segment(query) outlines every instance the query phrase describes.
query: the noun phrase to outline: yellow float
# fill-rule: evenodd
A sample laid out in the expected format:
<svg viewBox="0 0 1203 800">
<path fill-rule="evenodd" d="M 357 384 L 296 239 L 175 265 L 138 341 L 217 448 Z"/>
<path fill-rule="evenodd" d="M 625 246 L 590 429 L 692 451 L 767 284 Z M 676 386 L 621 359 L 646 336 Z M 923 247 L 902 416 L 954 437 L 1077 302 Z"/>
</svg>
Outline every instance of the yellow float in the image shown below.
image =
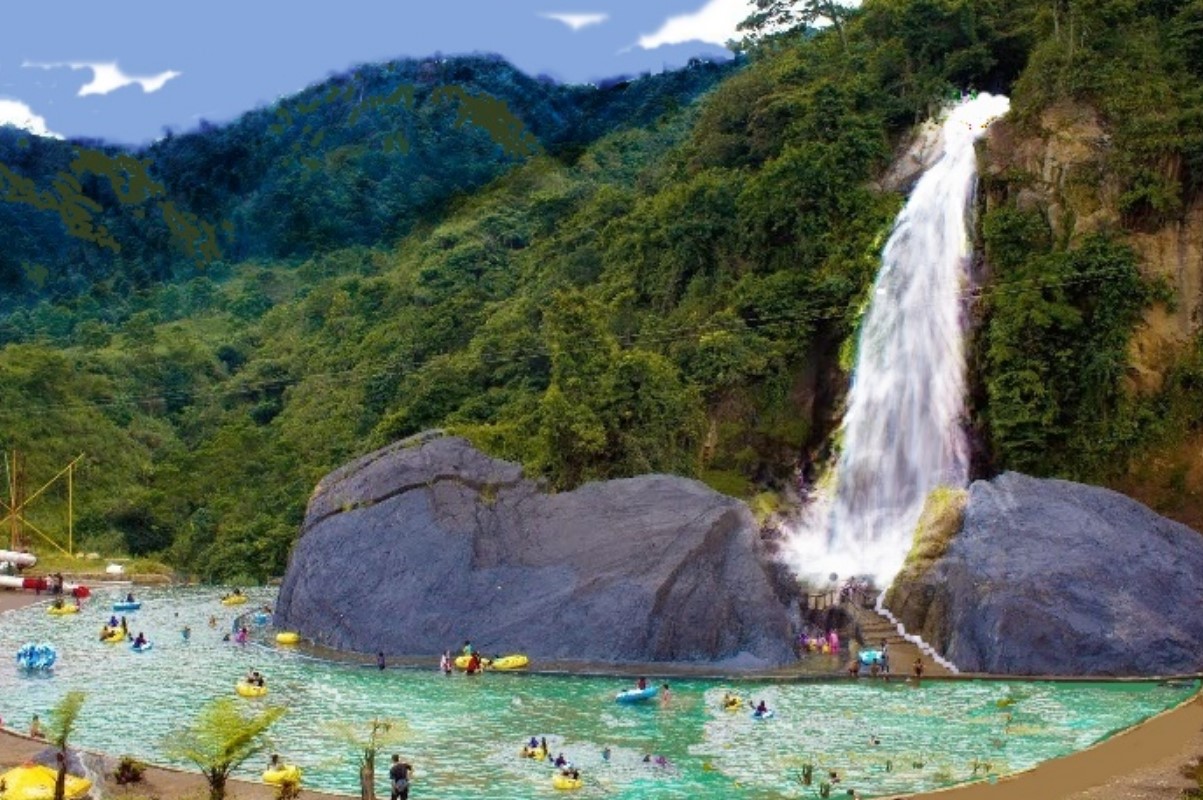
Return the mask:
<svg viewBox="0 0 1203 800">
<path fill-rule="evenodd" d="M 275 637 L 277 643 L 286 645 L 297 644 L 300 640 L 299 634 L 294 632 L 280 632 Z"/>
<path fill-rule="evenodd" d="M 244 681 L 241 681 L 236 684 L 235 689 L 240 696 L 248 698 L 261 697 L 267 695 L 268 691 L 267 686 L 258 686 L 249 684 Z"/>
<path fill-rule="evenodd" d="M 0 775 L 0 782 L 5 788 L 0 795 L 5 800 L 49 800 L 55 795 L 56 771 L 45 766 L 26 763 Z M 72 800 L 86 796 L 93 783 L 88 779 L 67 775 L 65 785 L 65 797 Z"/>
<path fill-rule="evenodd" d="M 541 747 L 531 748 L 524 746 L 520 752 L 521 757 L 530 758 L 539 761 L 545 760 L 547 756 L 547 751 Z"/>
<path fill-rule="evenodd" d="M 247 602 L 247 597 L 244 595 L 237 594 L 239 595 L 229 595 L 222 598 L 221 602 L 223 605 L 230 606 L 243 604 Z"/>
<path fill-rule="evenodd" d="M 460 655 L 453 661 L 456 668 L 462 671 L 466 671 L 471 657 L 470 655 Z M 482 670 L 492 664 L 491 660 L 483 657 L 481 657 L 481 666 Z"/>
<path fill-rule="evenodd" d="M 112 644 L 119 643 L 125 640 L 127 636 L 126 632 L 119 629 L 113 629 L 107 634 L 103 633 L 102 640 L 105 643 Z"/>
<path fill-rule="evenodd" d="M 493 660 L 490 665 L 490 669 L 501 671 L 515 670 L 527 668 L 529 664 L 529 658 L 523 654 L 512 654 Z"/>
<path fill-rule="evenodd" d="M 66 605 L 58 607 L 53 606 L 49 607 L 47 613 L 53 615 L 60 616 L 74 614 L 78 613 L 80 609 L 73 605 Z"/>
<path fill-rule="evenodd" d="M 552 784 L 555 789 L 562 790 L 573 790 L 582 788 L 582 779 L 576 778 L 560 773 L 553 776 L 552 780 Z"/>
<path fill-rule="evenodd" d="M 280 785 L 286 782 L 291 783 L 300 784 L 301 780 L 301 771 L 299 767 L 291 764 L 287 764 L 275 769 L 270 768 L 263 773 L 262 777 L 265 783 L 272 785 Z"/>
</svg>

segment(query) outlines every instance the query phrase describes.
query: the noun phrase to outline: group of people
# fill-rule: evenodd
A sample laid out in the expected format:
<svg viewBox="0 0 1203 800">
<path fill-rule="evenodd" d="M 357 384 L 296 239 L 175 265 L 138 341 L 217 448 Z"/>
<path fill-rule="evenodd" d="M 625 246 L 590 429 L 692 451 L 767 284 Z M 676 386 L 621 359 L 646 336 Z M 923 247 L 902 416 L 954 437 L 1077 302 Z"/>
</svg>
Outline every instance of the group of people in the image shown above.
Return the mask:
<svg viewBox="0 0 1203 800">
<path fill-rule="evenodd" d="M 265 679 L 259 671 L 251 669 L 243 680 L 247 685 L 259 687 L 266 687 Z"/>
<path fill-rule="evenodd" d="M 102 626 L 99 639 L 103 641 L 112 638 L 116 633 L 120 632 L 122 638 L 129 638 L 129 632 L 128 623 L 126 617 L 122 616 L 119 622 L 116 615 L 112 615 L 107 623 Z"/>
<path fill-rule="evenodd" d="M 469 640 L 466 640 L 461 650 L 461 655 L 467 657 L 467 663 L 465 669 L 466 674 L 471 675 L 475 675 L 483 672 L 483 661 L 479 653 L 474 648 Z M 445 651 L 440 663 L 440 667 L 446 674 L 450 674 L 452 670 L 452 662 L 450 651 Z"/>
<path fill-rule="evenodd" d="M 522 757 L 540 760 L 549 757 L 550 752 L 546 737 L 540 738 L 531 735 L 529 741 L 525 743 L 520 753 Z M 551 762 L 552 766 L 560 771 L 561 776 L 575 780 L 580 780 L 580 771 L 560 752 Z M 609 756 L 608 747 L 603 755 L 607 761 Z"/>
<path fill-rule="evenodd" d="M 820 652 L 824 654 L 837 654 L 840 649 L 840 638 L 838 632 L 834 628 L 823 632 L 816 630 L 806 630 L 799 634 L 797 643 L 799 654 L 806 652 Z"/>
</svg>

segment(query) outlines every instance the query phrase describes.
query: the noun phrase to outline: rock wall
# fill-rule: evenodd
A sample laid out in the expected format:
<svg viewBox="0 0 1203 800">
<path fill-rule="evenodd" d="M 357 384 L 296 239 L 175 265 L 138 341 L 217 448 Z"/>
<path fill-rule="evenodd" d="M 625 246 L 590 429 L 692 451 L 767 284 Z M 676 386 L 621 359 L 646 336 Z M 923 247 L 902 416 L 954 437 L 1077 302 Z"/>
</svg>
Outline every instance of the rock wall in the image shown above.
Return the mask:
<svg viewBox="0 0 1203 800">
<path fill-rule="evenodd" d="M 786 603 L 776 595 L 753 519 L 744 505 L 697 482 L 661 474 L 585 485 L 571 492 L 550 495 L 522 475 L 520 466 L 489 458 L 458 437 L 426 437 L 392 445 L 336 470 L 320 482 L 311 499 L 301 535 L 293 551 L 276 607 L 276 624 L 336 649 L 372 653 L 433 655 L 469 640 L 487 652 L 526 652 L 534 658 L 609 661 L 703 661 L 762 667 L 792 660 Z"/>
<path fill-rule="evenodd" d="M 885 604 L 912 632 L 920 635 L 962 670 L 1017 675 L 1164 675 L 1203 671 L 1203 535 L 1160 516 L 1135 501 L 1110 490 L 1057 480 L 1043 480 L 1008 472 L 992 480 L 972 483 L 962 526 L 943 555 L 921 574 L 900 575 L 885 597 Z"/>
<path fill-rule="evenodd" d="M 1174 291 L 1175 302 L 1173 309 L 1159 303 L 1146 312 L 1144 323 L 1131 342 L 1132 369 L 1129 376 L 1138 391 L 1156 391 L 1160 386 L 1166 365 L 1203 330 L 1203 199 L 1198 199 L 1185 209 L 1181 218 L 1151 231 L 1124 231 L 1118 210 L 1120 190 L 1107 165 L 1112 149 L 1111 138 L 1097 111 L 1087 105 L 1064 102 L 1044 110 L 1034 131 L 1019 132 L 1013 123 L 1003 119 L 992 126 L 986 138 L 985 178 L 1006 187 L 1004 194 L 990 198 L 991 203 L 1003 202 L 1043 213 L 1055 241 L 1071 242 L 1093 232 L 1113 231 L 1123 236 L 1136 252 L 1144 275 L 1163 278 Z"/>
</svg>

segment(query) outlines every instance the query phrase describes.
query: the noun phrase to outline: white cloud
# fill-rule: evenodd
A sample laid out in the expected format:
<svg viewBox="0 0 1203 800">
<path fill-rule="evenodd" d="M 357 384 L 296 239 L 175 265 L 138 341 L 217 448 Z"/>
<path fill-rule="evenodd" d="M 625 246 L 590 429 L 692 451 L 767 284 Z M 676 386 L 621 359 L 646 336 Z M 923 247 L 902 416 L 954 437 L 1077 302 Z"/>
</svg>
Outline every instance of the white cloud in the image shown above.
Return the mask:
<svg viewBox="0 0 1203 800">
<path fill-rule="evenodd" d="M 120 70 L 115 60 L 111 62 L 63 62 L 43 63 L 25 62 L 21 66 L 46 69 L 69 68 L 73 70 L 88 69 L 92 70 L 92 79 L 80 88 L 77 96 L 98 95 L 106 95 L 118 89 L 134 84 L 140 85 L 144 93 L 152 93 L 159 90 L 171 79 L 178 77 L 183 73 L 172 70 L 167 70 L 154 75 L 144 76 L 127 75 Z"/>
<path fill-rule="evenodd" d="M 602 23 L 608 19 L 610 15 L 603 13 L 578 13 L 556 12 L 547 12 L 538 15 L 544 18 L 560 22 L 566 25 L 575 32 L 585 27 Z"/>
<path fill-rule="evenodd" d="M 48 129 L 44 118 L 38 115 L 27 105 L 20 101 L 0 98 L 0 127 L 10 125 L 27 130 L 37 135 L 61 139 L 65 137 Z"/>
<path fill-rule="evenodd" d="M 749 16 L 753 10 L 749 0 L 710 0 L 700 9 L 692 13 L 671 17 L 655 32 L 640 37 L 637 45 L 644 49 L 653 49 L 661 46 L 696 41 L 725 45 L 728 41 L 738 38 L 737 25 Z"/>
</svg>

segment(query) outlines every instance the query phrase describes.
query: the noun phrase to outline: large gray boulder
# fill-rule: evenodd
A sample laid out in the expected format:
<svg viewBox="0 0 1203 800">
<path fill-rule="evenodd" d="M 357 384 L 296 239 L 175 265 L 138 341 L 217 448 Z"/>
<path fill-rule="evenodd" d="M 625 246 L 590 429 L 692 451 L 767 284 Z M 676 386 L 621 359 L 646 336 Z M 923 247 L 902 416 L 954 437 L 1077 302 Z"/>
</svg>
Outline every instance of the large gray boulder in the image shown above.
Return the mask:
<svg viewBox="0 0 1203 800">
<path fill-rule="evenodd" d="M 887 595 L 885 605 L 914 633 L 919 634 L 963 671 L 1026 675 L 1171 675 L 1203 670 L 1203 535 L 1161 516 L 1128 497 L 1106 489 L 1057 480 L 1044 480 L 1008 472 L 989 481 L 977 481 L 971 487 L 963 524 L 944 554 L 920 575 L 903 573 Z"/>
<path fill-rule="evenodd" d="M 311 498 L 301 535 L 293 551 L 276 606 L 276 624 L 339 650 L 396 655 L 436 654 L 469 640 L 486 652 L 525 652 L 534 658 L 615 661 L 706 661 L 760 667 L 791 661 L 786 601 L 776 596 L 754 522 L 744 505 L 695 481 L 660 474 L 591 484 L 555 495 L 523 477 L 520 466 L 489 458 L 458 437 L 428 437 L 397 443 L 340 468 L 322 480 Z"/>
</svg>

